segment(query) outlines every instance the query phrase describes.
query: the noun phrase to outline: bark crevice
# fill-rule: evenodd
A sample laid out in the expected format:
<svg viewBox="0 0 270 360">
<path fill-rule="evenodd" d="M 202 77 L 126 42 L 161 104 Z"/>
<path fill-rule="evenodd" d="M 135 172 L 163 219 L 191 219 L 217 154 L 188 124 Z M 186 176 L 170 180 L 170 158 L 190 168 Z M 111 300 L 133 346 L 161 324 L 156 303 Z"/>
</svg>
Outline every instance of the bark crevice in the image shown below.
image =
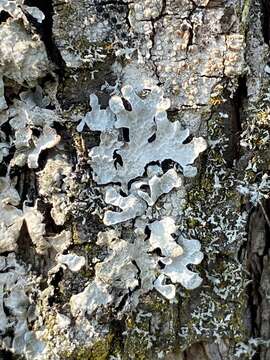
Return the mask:
<svg viewBox="0 0 270 360">
<path fill-rule="evenodd" d="M 60 77 L 60 79 L 64 76 L 65 70 L 66 65 L 56 44 L 54 40 L 53 31 L 53 19 L 54 13 L 53 0 L 49 0 L 45 2 L 41 0 L 26 0 L 25 4 L 29 6 L 34 6 L 38 8 L 38 9 L 42 11 L 45 17 L 41 24 L 37 22 L 35 18 L 28 14 L 27 16 L 30 22 L 32 23 L 36 30 L 40 35 L 43 42 L 44 42 L 49 59 L 55 64 L 57 68 L 57 72 Z"/>
</svg>

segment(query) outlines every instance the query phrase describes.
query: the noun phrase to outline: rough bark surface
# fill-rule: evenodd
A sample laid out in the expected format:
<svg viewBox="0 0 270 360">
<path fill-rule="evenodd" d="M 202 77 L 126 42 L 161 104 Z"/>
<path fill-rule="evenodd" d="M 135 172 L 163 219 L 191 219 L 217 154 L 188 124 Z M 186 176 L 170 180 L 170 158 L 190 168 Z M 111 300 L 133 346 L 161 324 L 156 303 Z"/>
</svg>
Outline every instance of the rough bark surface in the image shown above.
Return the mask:
<svg viewBox="0 0 270 360">
<path fill-rule="evenodd" d="M 269 148 L 270 100 L 270 6 L 268 0 L 78 0 L 72 1 L 0 0 L 0 346 L 0 359 L 36 359 L 127 360 L 131 359 L 200 360 L 270 359 L 270 209 Z"/>
</svg>

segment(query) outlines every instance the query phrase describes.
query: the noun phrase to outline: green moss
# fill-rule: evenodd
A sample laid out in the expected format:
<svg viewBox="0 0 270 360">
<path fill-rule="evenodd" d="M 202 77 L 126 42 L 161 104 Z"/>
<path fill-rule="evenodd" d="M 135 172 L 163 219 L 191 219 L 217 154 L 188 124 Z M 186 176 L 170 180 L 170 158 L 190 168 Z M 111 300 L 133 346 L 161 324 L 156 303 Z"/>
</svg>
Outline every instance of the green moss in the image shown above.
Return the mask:
<svg viewBox="0 0 270 360">
<path fill-rule="evenodd" d="M 193 218 L 189 218 L 188 220 L 187 218 L 187 224 L 188 228 L 193 229 L 197 227 L 198 225 L 199 227 L 199 223 L 198 220 Z"/>
<path fill-rule="evenodd" d="M 104 360 L 108 359 L 112 340 L 112 335 L 110 335 L 106 337 L 105 340 L 101 340 L 95 343 L 91 350 L 91 360 Z"/>
<path fill-rule="evenodd" d="M 149 294 L 144 300 L 144 306 L 146 307 L 146 311 L 149 311 L 150 313 L 154 313 L 154 312 L 162 314 L 168 310 L 168 301 L 167 301 L 163 298 L 161 298 L 158 294 L 152 293 L 154 294 Z"/>
<path fill-rule="evenodd" d="M 93 248 L 90 244 L 86 244 L 84 248 L 86 252 L 90 252 L 94 249 Z"/>
<path fill-rule="evenodd" d="M 251 0 L 245 0 L 244 3 L 242 13 L 241 21 L 243 28 L 243 30 L 245 30 L 248 22 L 250 8 L 251 2 Z"/>
<path fill-rule="evenodd" d="M 80 271 L 80 274 L 85 278 L 89 279 L 93 279 L 94 275 L 95 274 L 94 269 L 90 269 L 88 270 L 84 269 Z"/>
<path fill-rule="evenodd" d="M 131 358 L 130 355 L 132 356 L 132 359 L 141 360 L 146 360 L 151 359 L 149 352 L 146 350 L 148 345 L 148 343 L 147 338 L 145 338 L 139 333 L 133 332 L 127 336 L 124 346 L 124 350 L 123 359 L 127 360 Z"/>
<path fill-rule="evenodd" d="M 75 222 L 74 224 L 73 222 L 72 227 L 72 239 L 74 244 L 81 244 L 81 242 L 77 229 Z"/>
<path fill-rule="evenodd" d="M 61 355 L 61 359 L 70 360 L 105 360 L 109 359 L 109 355 L 113 338 L 112 334 L 107 335 L 104 339 L 98 341 L 91 347 L 82 347 L 81 349 L 77 349 L 70 354 L 71 353 L 63 352 Z"/>
</svg>

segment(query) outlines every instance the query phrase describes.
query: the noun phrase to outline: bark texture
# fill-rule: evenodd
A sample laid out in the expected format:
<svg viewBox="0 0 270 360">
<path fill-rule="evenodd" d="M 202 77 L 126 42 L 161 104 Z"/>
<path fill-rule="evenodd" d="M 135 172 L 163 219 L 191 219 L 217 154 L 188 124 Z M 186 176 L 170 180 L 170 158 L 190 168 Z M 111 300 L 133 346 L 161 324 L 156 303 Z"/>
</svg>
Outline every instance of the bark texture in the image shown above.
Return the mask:
<svg viewBox="0 0 270 360">
<path fill-rule="evenodd" d="M 270 359 L 270 222 L 269 181 L 270 67 L 270 6 L 268 0 L 77 0 L 73 1 L 3 0 L 0 5 L 0 223 L 0 359 L 36 359 L 127 360 L 131 359 L 200 360 Z"/>
</svg>

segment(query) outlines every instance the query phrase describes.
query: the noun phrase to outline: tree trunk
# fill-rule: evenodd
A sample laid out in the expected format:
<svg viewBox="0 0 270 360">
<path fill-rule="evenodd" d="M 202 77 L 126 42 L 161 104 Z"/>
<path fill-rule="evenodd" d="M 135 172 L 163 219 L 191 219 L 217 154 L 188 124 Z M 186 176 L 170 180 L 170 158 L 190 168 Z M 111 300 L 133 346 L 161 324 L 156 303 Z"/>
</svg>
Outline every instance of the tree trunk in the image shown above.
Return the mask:
<svg viewBox="0 0 270 360">
<path fill-rule="evenodd" d="M 270 200 L 269 160 L 270 88 L 270 4 L 268 0 L 64 0 L 18 0 L 0 2 L 1 73 L 0 112 L 0 319 L 1 359 L 63 359 L 125 360 L 132 359 L 199 360 L 270 359 Z"/>
</svg>

